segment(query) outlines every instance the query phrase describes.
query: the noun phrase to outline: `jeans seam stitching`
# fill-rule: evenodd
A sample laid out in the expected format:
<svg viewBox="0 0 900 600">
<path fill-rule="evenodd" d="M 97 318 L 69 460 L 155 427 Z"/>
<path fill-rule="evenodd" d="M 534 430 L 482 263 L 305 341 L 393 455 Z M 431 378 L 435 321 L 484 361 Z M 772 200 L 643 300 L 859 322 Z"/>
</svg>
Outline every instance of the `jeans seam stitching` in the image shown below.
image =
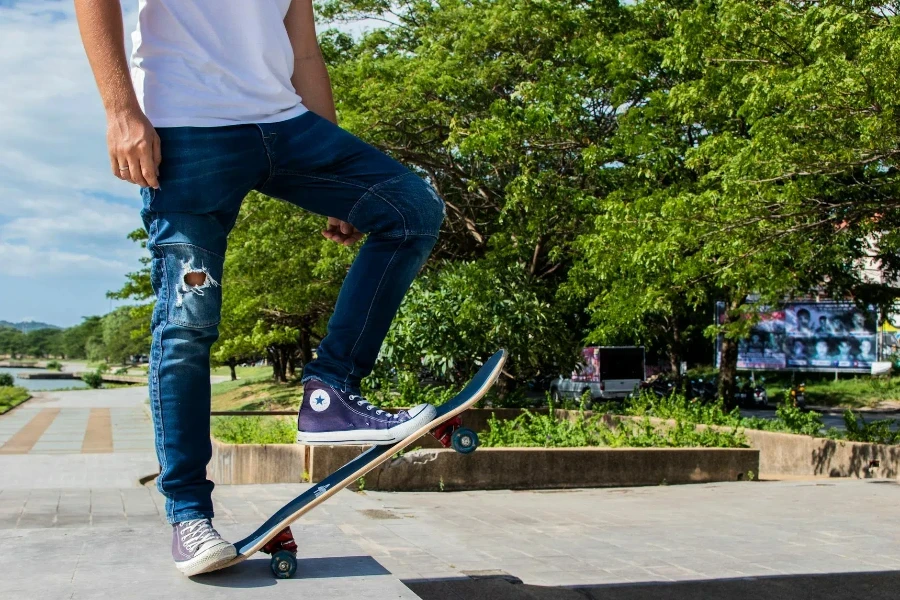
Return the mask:
<svg viewBox="0 0 900 600">
<path fill-rule="evenodd" d="M 262 139 L 262 143 L 269 165 L 269 174 L 265 181 L 260 188 L 261 191 L 265 190 L 272 179 L 276 172 L 271 154 L 270 154 L 268 145 L 266 144 L 265 135 L 260 124 L 254 124 L 259 131 Z"/>
<path fill-rule="evenodd" d="M 394 209 L 400 217 L 403 225 L 404 238 L 408 236 L 409 232 L 404 214 L 393 204 L 387 199 L 376 192 L 372 190 L 371 194 L 376 197 L 380 199 Z"/>
<path fill-rule="evenodd" d="M 354 374 L 355 370 L 355 356 L 356 350 L 368 324 L 370 318 L 372 307 L 373 307 L 381 289 L 386 274 L 390 269 L 397 254 L 408 238 L 404 237 L 401 242 L 395 250 L 392 256 L 384 270 L 374 293 L 366 314 L 366 318 L 358 336 L 351 350 L 349 357 L 351 368 L 350 372 L 345 376 L 344 385 L 346 386 L 349 381 L 350 376 Z"/>
<path fill-rule="evenodd" d="M 277 175 L 288 175 L 298 177 L 305 177 L 307 178 L 333 182 L 348 185 L 369 191 L 371 189 L 364 185 L 352 181 L 339 178 L 327 177 L 307 174 L 285 169 L 280 169 L 273 172 Z"/>
<path fill-rule="evenodd" d="M 184 242 L 167 242 L 169 243 L 155 244 L 158 248 L 162 249 L 167 247 L 178 246 L 189 246 L 193 248 L 196 248 L 213 255 L 224 260 L 225 258 L 224 256 L 201 246 L 195 244 Z"/>
<path fill-rule="evenodd" d="M 376 190 L 396 180 L 414 173 L 407 171 L 383 181 L 370 187 L 369 190 L 374 193 Z"/>
<path fill-rule="evenodd" d="M 166 295 L 164 304 L 163 317 L 163 321 L 158 328 L 157 341 L 157 345 L 158 351 L 156 359 L 156 366 L 153 370 L 155 386 L 155 411 L 158 415 L 159 432 L 161 452 L 159 452 L 162 464 L 160 465 L 161 473 L 165 471 L 168 465 L 165 450 L 165 429 L 163 421 L 160 393 L 159 373 L 162 357 L 162 339 L 165 328 L 168 323 L 168 309 L 169 295 L 167 287 L 168 277 L 165 257 L 163 256 L 162 260 L 163 276 L 163 284 L 161 288 Z M 167 495 L 167 505 L 171 504 L 171 508 L 167 507 L 167 516 L 170 522 L 174 522 L 175 516 L 175 511 L 174 500 L 170 500 Z M 162 493 L 162 483 L 160 479 L 159 487 Z"/>
</svg>

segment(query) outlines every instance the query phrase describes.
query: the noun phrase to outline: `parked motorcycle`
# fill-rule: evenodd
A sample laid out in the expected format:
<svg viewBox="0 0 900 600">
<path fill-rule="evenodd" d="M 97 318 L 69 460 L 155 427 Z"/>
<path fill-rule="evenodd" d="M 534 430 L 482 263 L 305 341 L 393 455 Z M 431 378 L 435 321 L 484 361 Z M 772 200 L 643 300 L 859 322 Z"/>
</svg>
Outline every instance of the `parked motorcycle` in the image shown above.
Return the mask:
<svg viewBox="0 0 900 600">
<path fill-rule="evenodd" d="M 797 385 L 792 385 L 790 392 L 790 396 L 793 406 L 804 410 L 806 407 L 805 383 L 802 382 Z"/>
<path fill-rule="evenodd" d="M 762 384 L 765 380 L 760 377 L 760 383 L 756 383 L 753 378 L 739 377 L 736 378 L 735 399 L 739 406 L 747 408 L 762 408 L 768 405 L 768 395 L 766 390 Z"/>
</svg>

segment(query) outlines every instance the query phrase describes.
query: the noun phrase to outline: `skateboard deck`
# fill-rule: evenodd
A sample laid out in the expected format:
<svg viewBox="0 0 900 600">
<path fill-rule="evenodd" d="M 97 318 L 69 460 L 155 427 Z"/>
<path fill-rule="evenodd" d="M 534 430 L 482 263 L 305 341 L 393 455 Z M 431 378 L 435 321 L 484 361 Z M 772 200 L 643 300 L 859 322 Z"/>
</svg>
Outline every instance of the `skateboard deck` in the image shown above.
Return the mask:
<svg viewBox="0 0 900 600">
<path fill-rule="evenodd" d="M 507 357 L 506 351 L 501 349 L 490 358 L 460 392 L 449 401 L 437 407 L 435 418 L 407 437 L 394 444 L 373 446 L 286 504 L 247 537 L 235 543 L 237 553 L 236 557 L 215 570 L 227 568 L 245 560 L 260 550 L 272 555 L 271 566 L 276 577 L 283 578 L 291 577 L 296 569 L 296 544 L 290 531 L 289 525 L 351 483 L 357 480 L 430 431 L 446 447 L 452 447 L 460 453 L 469 453 L 477 448 L 477 435 L 472 431 L 462 428 L 459 415 L 484 396 L 497 380 Z"/>
</svg>

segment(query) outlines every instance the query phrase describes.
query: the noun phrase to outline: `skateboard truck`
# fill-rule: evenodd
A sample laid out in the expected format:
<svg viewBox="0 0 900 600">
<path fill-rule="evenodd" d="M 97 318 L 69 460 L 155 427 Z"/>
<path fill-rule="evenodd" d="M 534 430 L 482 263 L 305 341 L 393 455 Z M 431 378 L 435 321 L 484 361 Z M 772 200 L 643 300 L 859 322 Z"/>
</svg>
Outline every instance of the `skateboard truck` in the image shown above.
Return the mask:
<svg viewBox="0 0 900 600">
<path fill-rule="evenodd" d="M 431 430 L 431 433 L 445 449 L 451 447 L 459 453 L 466 454 L 473 452 L 478 447 L 478 438 L 476 433 L 470 429 L 462 427 L 462 421 L 461 416 L 457 416 L 448 420 Z"/>
<path fill-rule="evenodd" d="M 290 527 L 286 527 L 280 532 L 261 549 L 262 552 L 271 555 L 270 567 L 277 578 L 289 578 L 293 576 L 296 571 L 297 565 L 296 556 L 297 550 L 297 546 L 291 531 Z"/>
</svg>

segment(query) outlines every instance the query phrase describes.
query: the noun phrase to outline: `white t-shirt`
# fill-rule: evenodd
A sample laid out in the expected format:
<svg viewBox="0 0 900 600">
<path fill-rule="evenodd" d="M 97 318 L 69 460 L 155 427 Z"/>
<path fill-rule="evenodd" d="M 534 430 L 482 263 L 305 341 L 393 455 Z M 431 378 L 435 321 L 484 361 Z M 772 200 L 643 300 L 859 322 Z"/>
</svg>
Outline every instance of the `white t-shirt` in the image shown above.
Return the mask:
<svg viewBox="0 0 900 600">
<path fill-rule="evenodd" d="M 159 127 L 194 126 L 204 127 L 282 121 L 307 112 L 290 81 L 293 70 L 293 52 L 283 20 L 292 0 L 139 0 L 138 26 L 132 35 L 133 44 L 131 76 L 141 107 L 153 125 Z"/>
</svg>

